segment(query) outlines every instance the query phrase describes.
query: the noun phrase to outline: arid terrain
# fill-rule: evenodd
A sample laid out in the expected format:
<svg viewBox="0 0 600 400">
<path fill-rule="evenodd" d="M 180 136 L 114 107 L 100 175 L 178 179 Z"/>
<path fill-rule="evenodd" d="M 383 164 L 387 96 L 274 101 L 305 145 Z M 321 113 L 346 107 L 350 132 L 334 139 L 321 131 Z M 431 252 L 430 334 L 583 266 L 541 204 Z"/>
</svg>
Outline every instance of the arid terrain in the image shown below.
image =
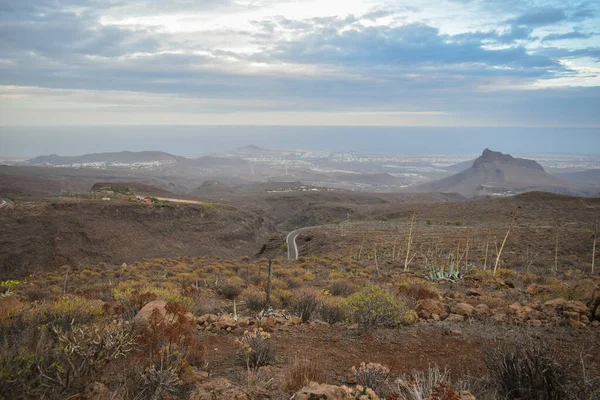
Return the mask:
<svg viewBox="0 0 600 400">
<path fill-rule="evenodd" d="M 72 169 L 68 177 L 56 175 L 54 167 L 35 174 L 33 167 L 2 167 L 0 196 L 12 201 L 0 210 L 0 332 L 2 340 L 0 363 L 0 398 L 171 399 L 319 399 L 599 399 L 600 388 L 600 279 L 594 253 L 600 202 L 597 197 L 575 197 L 532 191 L 511 197 L 469 199 L 455 193 L 362 193 L 340 190 L 203 190 L 182 195 L 151 185 L 157 181 L 116 171 L 96 177 Z M 310 227 L 297 237 L 299 260 L 287 260 L 286 234 L 300 227 Z"/>
</svg>

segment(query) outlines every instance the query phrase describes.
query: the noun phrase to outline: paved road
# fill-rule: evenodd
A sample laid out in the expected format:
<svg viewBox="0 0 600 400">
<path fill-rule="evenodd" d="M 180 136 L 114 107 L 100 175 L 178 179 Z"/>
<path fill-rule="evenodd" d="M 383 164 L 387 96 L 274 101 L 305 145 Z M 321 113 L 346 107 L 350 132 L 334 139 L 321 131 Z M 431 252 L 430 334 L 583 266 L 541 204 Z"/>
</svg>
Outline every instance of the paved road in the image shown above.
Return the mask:
<svg viewBox="0 0 600 400">
<path fill-rule="evenodd" d="M 298 250 L 297 246 L 296 241 L 297 236 L 305 230 L 312 228 L 310 227 L 305 227 L 307 228 L 303 228 L 290 232 L 287 237 L 286 241 L 288 249 L 288 259 L 291 260 L 297 260 L 298 258 Z"/>
<path fill-rule="evenodd" d="M 171 198 L 156 197 L 157 200 L 164 201 L 172 202 L 176 203 L 195 204 L 204 204 L 203 202 L 194 200 L 177 199 Z"/>
</svg>

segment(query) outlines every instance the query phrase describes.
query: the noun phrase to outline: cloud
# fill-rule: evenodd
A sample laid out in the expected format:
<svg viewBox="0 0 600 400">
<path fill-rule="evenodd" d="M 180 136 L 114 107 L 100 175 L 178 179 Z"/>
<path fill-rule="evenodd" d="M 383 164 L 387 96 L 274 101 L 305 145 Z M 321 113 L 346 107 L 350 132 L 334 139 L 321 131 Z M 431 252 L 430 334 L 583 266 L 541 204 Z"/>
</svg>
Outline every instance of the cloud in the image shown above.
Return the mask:
<svg viewBox="0 0 600 400">
<path fill-rule="evenodd" d="M 574 39 L 587 39 L 595 35 L 591 34 L 588 34 L 577 31 L 574 31 L 570 32 L 561 34 L 555 33 L 557 34 L 550 34 L 543 37 L 540 39 L 544 42 L 551 41 L 563 40 Z"/>
<path fill-rule="evenodd" d="M 408 66 L 441 67 L 449 65 L 464 65 L 464 72 L 468 73 L 469 65 L 486 66 L 490 68 L 504 67 L 524 70 L 540 68 L 562 69 L 558 63 L 546 57 L 528 53 L 524 47 L 517 47 L 490 49 L 483 46 L 484 39 L 497 38 L 502 37 L 494 33 L 485 33 L 465 34 L 453 36 L 441 34 L 437 28 L 421 23 L 415 23 L 396 27 L 379 26 L 373 27 L 358 26 L 343 31 L 333 28 L 329 25 L 325 27 L 313 26 L 313 30 L 303 37 L 293 40 L 279 42 L 270 54 L 273 59 L 291 62 L 341 65 L 352 66 L 394 66 L 401 68 Z"/>
<path fill-rule="evenodd" d="M 564 9 L 554 8 L 542 8 L 538 9 L 532 10 L 522 14 L 516 18 L 508 21 L 512 24 L 519 26 L 541 26 L 553 24 L 563 21 L 567 19 L 567 15 Z"/>
<path fill-rule="evenodd" d="M 476 114 L 498 115 L 497 105 L 518 115 L 516 107 L 508 107 L 508 89 L 521 90 L 510 94 L 516 98 L 540 88 L 540 82 L 568 78 L 569 86 L 578 85 L 579 72 L 564 62 L 582 58 L 600 60 L 599 48 L 589 45 L 593 34 L 594 3 L 560 5 L 550 0 L 538 3 L 491 0 L 468 0 L 469 7 L 454 7 L 447 16 L 448 1 L 408 1 L 405 7 L 374 6 L 365 7 L 356 0 L 343 9 L 312 10 L 315 0 L 282 1 L 258 0 L 243 2 L 232 0 L 189 1 L 93 0 L 0 0 L 0 85 L 41 88 L 55 91 L 53 96 L 29 96 L 18 105 L 35 104 L 38 110 L 51 104 L 90 104 L 85 118 L 91 118 L 93 106 L 106 115 L 113 112 L 106 104 L 115 104 L 137 116 L 145 109 L 149 119 L 161 110 L 170 113 L 208 113 L 280 112 L 289 113 L 320 110 L 342 115 L 349 110 L 366 113 L 401 111 L 415 113 L 441 110 L 453 116 L 451 122 L 481 118 Z M 111 100 L 123 92 L 140 94 L 133 105 Z M 17 105 L 16 97 L 3 97 L 0 103 Z M 86 91 L 86 102 L 72 91 Z M 141 97 L 157 95 L 152 102 L 142 102 Z M 482 10 L 494 4 L 493 12 Z M 364 11 L 351 13 L 348 9 Z"/>
</svg>

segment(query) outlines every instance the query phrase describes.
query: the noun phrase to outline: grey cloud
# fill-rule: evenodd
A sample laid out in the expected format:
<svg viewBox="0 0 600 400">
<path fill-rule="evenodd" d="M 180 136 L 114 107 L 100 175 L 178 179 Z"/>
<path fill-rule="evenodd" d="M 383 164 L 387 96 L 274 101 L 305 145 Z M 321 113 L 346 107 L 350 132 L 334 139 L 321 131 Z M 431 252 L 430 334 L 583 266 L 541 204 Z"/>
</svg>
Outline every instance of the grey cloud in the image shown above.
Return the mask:
<svg viewBox="0 0 600 400">
<path fill-rule="evenodd" d="M 516 25 L 535 26 L 542 26 L 552 24 L 563 21 L 567 19 L 567 15 L 564 9 L 554 8 L 542 8 L 529 11 L 512 20 L 508 21 Z"/>
<path fill-rule="evenodd" d="M 393 28 L 387 27 L 362 27 L 341 32 L 333 28 L 318 28 L 301 39 L 278 43 L 276 50 L 270 55 L 275 59 L 305 63 L 355 65 L 392 65 L 401 66 L 416 65 L 481 64 L 493 67 L 503 66 L 517 68 L 561 68 L 560 65 L 548 58 L 529 54 L 523 47 L 516 47 L 494 50 L 482 48 L 482 39 L 498 37 L 492 33 L 452 36 L 442 35 L 436 28 L 423 24 L 416 23 Z"/>
<path fill-rule="evenodd" d="M 572 39 L 585 39 L 589 38 L 593 36 L 593 34 L 588 34 L 576 31 L 566 33 L 562 34 L 553 34 L 547 35 L 540 39 L 543 41 L 552 41 Z"/>
</svg>

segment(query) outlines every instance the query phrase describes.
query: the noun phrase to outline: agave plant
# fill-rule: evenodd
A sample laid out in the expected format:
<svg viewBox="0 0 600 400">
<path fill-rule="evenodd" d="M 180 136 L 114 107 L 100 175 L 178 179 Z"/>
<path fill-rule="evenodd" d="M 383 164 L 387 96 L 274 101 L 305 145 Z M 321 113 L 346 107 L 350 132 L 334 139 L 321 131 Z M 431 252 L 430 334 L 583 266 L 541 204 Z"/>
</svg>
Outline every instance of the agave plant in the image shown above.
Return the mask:
<svg viewBox="0 0 600 400">
<path fill-rule="evenodd" d="M 453 261 L 446 268 L 446 265 L 441 265 L 439 269 L 432 265 L 429 266 L 429 272 L 427 277 L 429 281 L 434 282 L 447 281 L 456 282 L 462 279 L 462 275 L 458 266 L 457 267 Z"/>
</svg>

